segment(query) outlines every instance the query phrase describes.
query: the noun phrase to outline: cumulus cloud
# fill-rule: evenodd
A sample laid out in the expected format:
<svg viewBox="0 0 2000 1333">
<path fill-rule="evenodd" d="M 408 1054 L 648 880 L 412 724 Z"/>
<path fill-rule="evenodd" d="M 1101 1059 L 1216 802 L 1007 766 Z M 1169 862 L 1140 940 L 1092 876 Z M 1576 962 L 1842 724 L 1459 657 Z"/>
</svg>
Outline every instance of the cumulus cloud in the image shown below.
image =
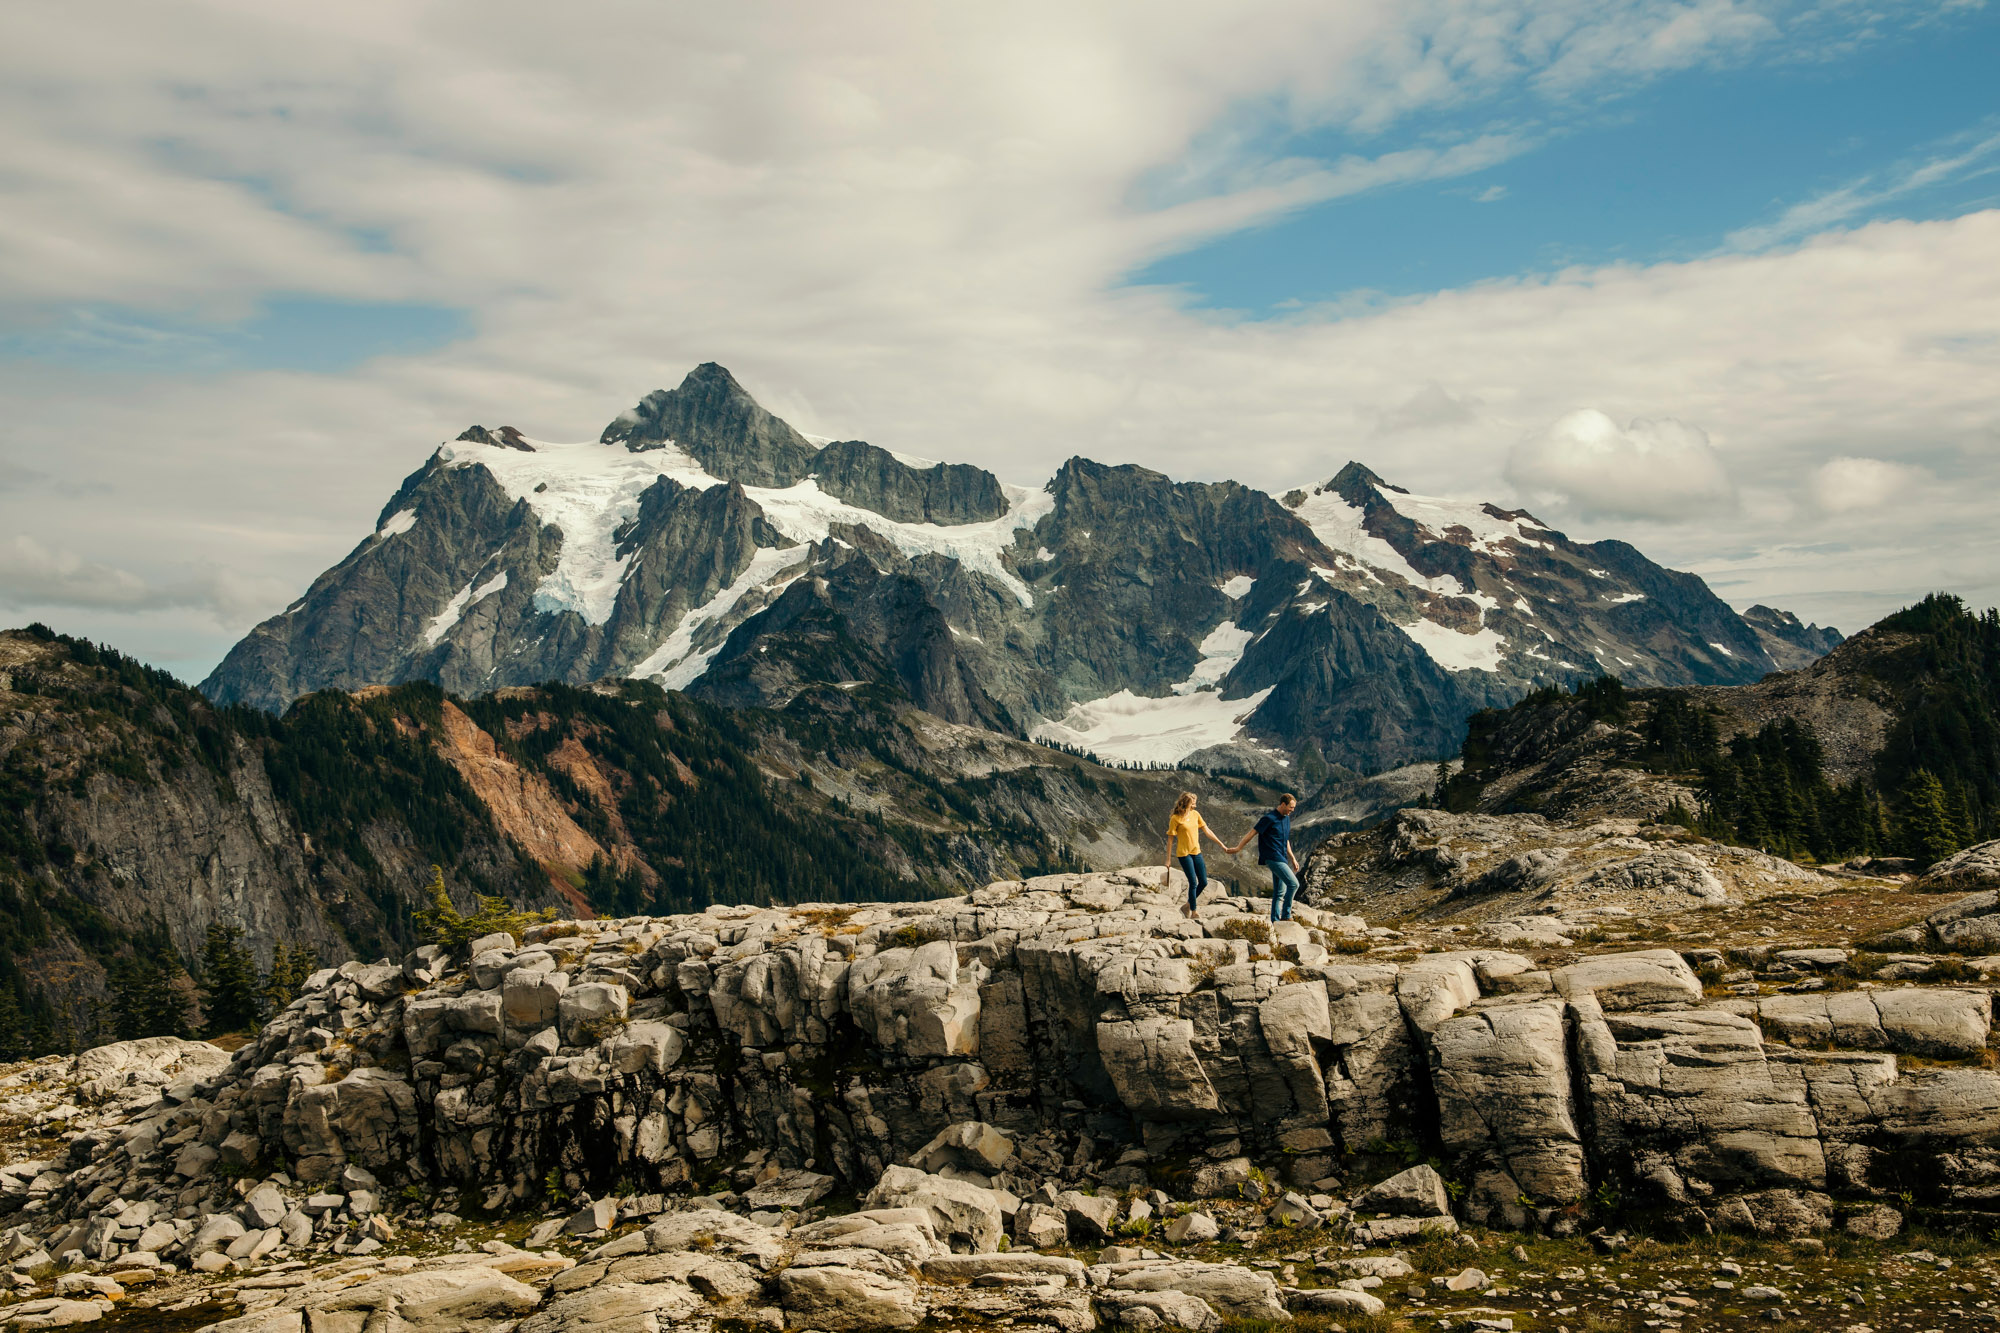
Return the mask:
<svg viewBox="0 0 2000 1333">
<path fill-rule="evenodd" d="M 1867 457 L 1840 457 L 1824 463 L 1813 473 L 1808 489 L 1810 502 L 1825 514 L 1844 514 L 1888 504 L 1927 476 L 1921 468 Z"/>
<path fill-rule="evenodd" d="M 153 581 L 120 567 L 80 556 L 72 550 L 54 549 L 23 533 L 0 543 L 0 606 L 13 609 L 52 608 L 102 612 L 198 611 L 227 622 L 268 613 L 287 588 L 287 581 L 265 574 L 230 568 L 177 572 Z"/>
<path fill-rule="evenodd" d="M 1677 519 L 1733 505 L 1736 493 L 1722 460 L 1703 430 L 1673 418 L 1635 419 L 1624 428 L 1602 411 L 1588 408 L 1569 412 L 1539 432 L 1521 441 L 1509 456 L 1505 476 L 1535 503 L 1555 503 L 1589 517 Z"/>
<path fill-rule="evenodd" d="M 145 581 L 128 571 L 83 558 L 71 552 L 51 550 L 31 536 L 17 534 L 0 546 L 0 602 L 15 606 L 54 605 L 104 609 L 138 609 L 152 604 L 154 594 Z"/>
<path fill-rule="evenodd" d="M 1248 323 L 1185 308 L 1174 293 L 1120 285 L 1151 257 L 1335 193 L 1475 172 L 1525 142 L 1512 123 L 1326 161 L 1298 156 L 1305 135 L 1327 125 L 1364 134 L 1414 110 L 1450 112 L 1496 90 L 1588 104 L 1665 71 L 1798 39 L 1769 11 L 1704 0 L 1491 0 L 976 6 L 743 7 L 360 4 L 311 7 L 19 0 L 0 14 L 0 315 L 112 305 L 135 321 L 230 315 L 278 292 L 465 309 L 472 334 L 431 354 L 380 359 L 335 376 L 264 371 L 179 379 L 0 362 L 0 467 L 42 479 L 0 489 L 0 529 L 37 542 L 34 556 L 9 547 L 0 586 L 69 598 L 94 633 L 142 651 L 165 623 L 194 675 L 254 618 L 277 611 L 366 532 L 383 500 L 434 444 L 475 421 L 574 440 L 701 360 L 720 360 L 803 429 L 991 467 L 1011 481 L 1038 482 L 1072 453 L 1281 489 L 1323 479 L 1351 454 L 1412 489 L 1501 499 L 1510 446 L 1585 402 L 1618 420 L 1695 421 L 1731 445 L 1728 476 L 1746 499 L 1796 501 L 1799 476 L 1835 456 L 1900 457 L 1896 440 L 1960 451 L 1973 475 L 1933 515 L 1941 543 L 1986 522 L 1973 499 L 2000 479 L 1986 434 L 2000 413 L 1992 356 L 2000 298 L 2000 213 L 1845 230 L 1784 251 L 1527 276 L 1394 304 Z M 1684 520 L 1645 536 L 1647 553 L 1683 566 L 1803 535 L 1681 499 L 1664 505 Z M 1600 459 L 1520 450 L 1578 515 L 1579 536 L 1615 536 L 1634 509 Z M 1894 588 L 1863 584 L 1883 563 L 1857 559 L 1830 596 L 1873 606 L 1942 576 L 1899 572 Z M 1632 467 L 1657 464 L 1650 438 L 1622 446 Z M 1654 503 L 1687 481 L 1685 468 L 1647 489 Z"/>
</svg>

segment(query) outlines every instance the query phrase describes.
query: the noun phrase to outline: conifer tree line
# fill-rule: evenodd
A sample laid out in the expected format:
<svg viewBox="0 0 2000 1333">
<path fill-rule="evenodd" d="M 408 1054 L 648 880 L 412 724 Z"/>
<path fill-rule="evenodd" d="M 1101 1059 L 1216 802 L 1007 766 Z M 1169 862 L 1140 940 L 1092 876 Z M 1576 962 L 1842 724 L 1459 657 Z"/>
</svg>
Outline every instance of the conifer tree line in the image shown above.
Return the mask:
<svg viewBox="0 0 2000 1333">
<path fill-rule="evenodd" d="M 1676 803 L 1667 817 L 1710 837 L 1795 858 L 1823 862 L 1863 855 L 1901 856 L 1926 866 L 1972 844 L 2000 837 L 2000 610 L 1973 615 L 1956 596 L 1935 594 L 1877 624 L 1875 630 L 1912 636 L 1910 646 L 1888 656 L 1893 676 L 1883 682 L 1900 697 L 1898 717 L 1870 770 L 1838 785 L 1828 778 L 1822 743 L 1796 716 L 1772 720 L 1756 731 L 1722 740 L 1718 714 L 1685 693 L 1665 689 L 1630 698 L 1616 677 L 1598 677 L 1566 691 L 1551 685 L 1533 693 L 1515 708 L 1578 704 L 1592 719 L 1624 723 L 1642 706 L 1637 762 L 1651 771 L 1684 777 L 1699 795 L 1694 807 Z M 1435 800 L 1448 808 L 1471 809 L 1493 762 L 1503 714 L 1493 711 L 1473 718 L 1459 774 L 1441 769 Z"/>
<path fill-rule="evenodd" d="M 320 966 L 317 948 L 279 941 L 270 968 L 259 969 L 239 927 L 216 922 L 209 927 L 202 948 L 193 960 L 184 959 L 157 923 L 134 937 L 129 950 L 108 965 L 108 997 L 91 1005 L 81 1016 L 60 1012 L 43 1000 L 30 1002 L 17 972 L 0 982 L 0 1060 L 15 1060 L 55 1052 L 74 1052 L 112 1041 L 154 1037 L 211 1038 L 252 1031 L 296 999 L 306 979 Z"/>
</svg>

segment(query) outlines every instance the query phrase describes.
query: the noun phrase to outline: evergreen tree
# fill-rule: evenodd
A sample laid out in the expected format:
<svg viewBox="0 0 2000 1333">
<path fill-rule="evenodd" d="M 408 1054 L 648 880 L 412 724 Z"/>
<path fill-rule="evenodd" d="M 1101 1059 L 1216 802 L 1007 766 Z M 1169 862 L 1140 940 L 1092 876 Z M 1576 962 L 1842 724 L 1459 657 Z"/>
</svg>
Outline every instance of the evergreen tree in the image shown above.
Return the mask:
<svg viewBox="0 0 2000 1333">
<path fill-rule="evenodd" d="M 162 940 L 152 940 L 148 947 L 112 967 L 113 1020 L 117 1037 L 123 1041 L 154 1036 L 193 1036 L 188 992 L 182 983 L 186 974 L 176 953 Z M 30 1039 L 37 1050 L 49 1050 L 55 1038 L 53 1016 L 35 1015 Z"/>
<path fill-rule="evenodd" d="M 260 1017 L 260 982 L 253 955 L 242 941 L 243 929 L 217 922 L 208 927 L 201 958 L 201 977 L 199 983 L 205 1019 L 205 1032 L 211 1036 L 240 1031 L 253 1027 Z"/>
<path fill-rule="evenodd" d="M 1903 851 L 1922 865 L 1929 865 L 1962 848 L 1960 820 L 1955 816 L 1943 785 L 1930 771 L 1918 770 L 1902 793 L 1901 842 Z"/>
<path fill-rule="evenodd" d="M 274 948 L 272 965 L 263 982 L 262 996 L 270 1012 L 281 1011 L 295 1000 L 303 983 L 318 966 L 318 948 L 302 944 L 292 945 L 280 940 Z"/>
<path fill-rule="evenodd" d="M 0 1060 L 12 1061 L 25 1058 L 30 1054 L 28 1026 L 15 986 L 11 981 L 0 983 Z"/>
</svg>

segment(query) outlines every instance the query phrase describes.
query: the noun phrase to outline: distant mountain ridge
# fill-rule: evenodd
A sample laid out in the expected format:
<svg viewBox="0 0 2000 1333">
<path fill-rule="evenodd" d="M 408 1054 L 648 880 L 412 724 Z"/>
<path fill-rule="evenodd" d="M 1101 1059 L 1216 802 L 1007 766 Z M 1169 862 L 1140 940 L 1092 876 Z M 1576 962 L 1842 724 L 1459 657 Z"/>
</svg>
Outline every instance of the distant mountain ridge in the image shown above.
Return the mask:
<svg viewBox="0 0 2000 1333">
<path fill-rule="evenodd" d="M 1275 497 L 1234 482 L 1178 482 L 1146 468 L 1070 459 L 1042 489 L 1009 486 L 977 466 L 921 461 L 859 441 L 815 442 L 760 406 L 725 369 L 709 362 L 615 418 L 592 443 L 558 444 L 476 426 L 436 450 L 384 506 L 375 530 L 283 613 L 254 628 L 201 686 L 213 699 L 279 710 L 309 691 L 428 679 L 463 695 L 514 685 L 634 676 L 731 704 L 780 706 L 812 682 L 890 683 L 937 717 L 1021 737 L 1033 735 L 1123 762 L 1208 762 L 1275 774 L 1330 764 L 1370 772 L 1452 751 L 1472 710 L 1510 702 L 1537 685 L 1610 670 L 1633 684 L 1740 684 L 1821 653 L 1832 634 L 1765 607 L 1741 617 L 1692 575 L 1663 569 L 1623 542 L 1576 543 L 1524 512 L 1417 496 L 1350 462 L 1324 485 Z"/>
</svg>

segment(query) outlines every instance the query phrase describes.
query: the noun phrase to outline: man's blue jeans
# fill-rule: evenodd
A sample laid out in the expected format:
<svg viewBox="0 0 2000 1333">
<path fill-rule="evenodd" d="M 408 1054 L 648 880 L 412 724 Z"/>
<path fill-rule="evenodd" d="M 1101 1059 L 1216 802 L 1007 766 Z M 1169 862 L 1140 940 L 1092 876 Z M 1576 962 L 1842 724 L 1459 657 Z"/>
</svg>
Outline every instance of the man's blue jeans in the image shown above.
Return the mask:
<svg viewBox="0 0 2000 1333">
<path fill-rule="evenodd" d="M 1271 922 L 1291 919 L 1293 901 L 1300 887 L 1298 879 L 1288 863 L 1281 861 L 1271 861 L 1263 863 L 1271 872 L 1273 884 L 1271 899 Z"/>
</svg>

